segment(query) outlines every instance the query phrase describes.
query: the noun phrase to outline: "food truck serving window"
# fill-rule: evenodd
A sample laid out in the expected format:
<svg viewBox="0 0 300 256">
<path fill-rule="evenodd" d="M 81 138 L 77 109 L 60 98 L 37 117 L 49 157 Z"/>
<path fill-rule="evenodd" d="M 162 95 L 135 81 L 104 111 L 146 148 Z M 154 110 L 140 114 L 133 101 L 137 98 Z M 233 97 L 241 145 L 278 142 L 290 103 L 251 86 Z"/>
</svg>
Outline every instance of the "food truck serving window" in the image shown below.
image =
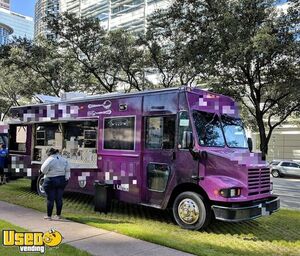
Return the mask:
<svg viewBox="0 0 300 256">
<path fill-rule="evenodd" d="M 121 150 L 134 150 L 135 140 L 135 117 L 130 116 L 132 117 L 125 117 L 105 118 L 104 121 L 104 149 Z"/>
<path fill-rule="evenodd" d="M 37 124 L 36 128 L 35 137 L 34 157 L 34 161 L 43 162 L 47 157 L 47 148 L 53 147 L 57 149 L 62 153 L 63 157 L 67 158 L 70 164 L 73 166 L 89 167 L 96 166 L 97 152 L 96 148 L 97 142 L 97 133 L 98 121 L 70 121 L 72 122 L 60 123 L 49 123 Z"/>
<path fill-rule="evenodd" d="M 75 142 L 76 146 L 75 148 L 79 147 L 86 148 L 96 148 L 97 134 L 97 125 L 98 127 L 97 121 L 87 121 L 81 122 L 68 122 L 65 126 L 65 132 L 64 139 L 67 147 L 67 144 L 75 144 L 71 142 Z"/>
<path fill-rule="evenodd" d="M 36 145 L 39 146 L 60 146 L 56 144 L 58 144 L 58 139 L 57 139 L 61 133 L 61 129 L 58 124 L 46 123 L 44 124 L 40 124 L 36 126 Z"/>
<path fill-rule="evenodd" d="M 63 140 L 64 138 L 62 154 L 68 159 L 71 164 L 92 164 L 96 165 L 97 155 L 97 133 L 98 121 L 78 121 L 74 122 L 69 122 L 64 125 L 64 135 Z"/>
<path fill-rule="evenodd" d="M 27 151 L 26 150 L 27 131 L 27 126 L 23 126 L 22 125 L 18 126 L 11 126 L 10 129 L 10 135 L 11 133 L 10 142 L 10 146 L 9 144 L 10 150 L 16 151 L 23 152 Z"/>
</svg>

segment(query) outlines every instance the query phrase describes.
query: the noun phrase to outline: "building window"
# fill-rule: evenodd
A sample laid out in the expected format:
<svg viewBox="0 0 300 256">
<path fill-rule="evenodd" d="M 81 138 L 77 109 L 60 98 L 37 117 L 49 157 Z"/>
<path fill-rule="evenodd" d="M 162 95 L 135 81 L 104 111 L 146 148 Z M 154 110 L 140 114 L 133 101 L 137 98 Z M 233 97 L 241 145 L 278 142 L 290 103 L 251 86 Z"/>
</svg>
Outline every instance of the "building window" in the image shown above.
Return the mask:
<svg viewBox="0 0 300 256">
<path fill-rule="evenodd" d="M 104 149 L 119 150 L 134 150 L 135 140 L 135 117 L 118 117 L 114 118 L 105 118 L 104 121 Z"/>
<path fill-rule="evenodd" d="M 175 144 L 175 128 L 176 116 L 162 116 L 160 117 L 147 117 L 146 122 L 146 148 L 151 149 L 173 149 Z"/>
</svg>

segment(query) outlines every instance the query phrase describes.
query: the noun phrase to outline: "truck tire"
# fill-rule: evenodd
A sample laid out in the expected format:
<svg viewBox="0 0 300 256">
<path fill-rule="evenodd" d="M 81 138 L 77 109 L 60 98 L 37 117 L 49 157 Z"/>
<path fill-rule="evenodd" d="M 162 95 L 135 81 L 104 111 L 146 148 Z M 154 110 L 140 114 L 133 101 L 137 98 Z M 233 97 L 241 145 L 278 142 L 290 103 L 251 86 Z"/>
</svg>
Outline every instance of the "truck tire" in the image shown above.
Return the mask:
<svg viewBox="0 0 300 256">
<path fill-rule="evenodd" d="M 279 171 L 275 169 L 274 171 L 273 169 L 271 173 L 274 178 L 279 178 L 281 176 Z"/>
<path fill-rule="evenodd" d="M 44 178 L 44 174 L 42 174 L 38 177 L 36 185 L 37 191 L 37 193 L 41 196 L 45 197 L 46 195 L 45 191 L 43 187 Z"/>
<path fill-rule="evenodd" d="M 205 202 L 204 198 L 200 195 L 194 192 L 184 192 L 179 194 L 174 201 L 173 206 L 173 214 L 174 218 L 178 225 L 185 229 L 193 230 L 197 230 L 202 229 L 208 226 L 210 222 L 212 217 L 212 213 L 210 208 L 207 202 Z"/>
</svg>

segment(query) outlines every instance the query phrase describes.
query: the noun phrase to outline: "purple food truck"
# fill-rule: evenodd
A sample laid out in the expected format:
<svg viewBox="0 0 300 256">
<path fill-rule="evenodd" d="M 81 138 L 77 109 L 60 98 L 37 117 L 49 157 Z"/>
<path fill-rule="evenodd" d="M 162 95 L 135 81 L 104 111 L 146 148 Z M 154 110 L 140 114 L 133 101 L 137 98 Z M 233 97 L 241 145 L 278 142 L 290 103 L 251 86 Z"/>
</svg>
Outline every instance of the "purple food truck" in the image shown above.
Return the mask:
<svg viewBox="0 0 300 256">
<path fill-rule="evenodd" d="M 66 190 L 95 195 L 97 188 L 96 184 L 104 184 L 111 197 L 125 202 L 153 207 L 161 209 L 172 208 L 175 221 L 183 228 L 198 230 L 208 225 L 213 218 L 232 222 L 248 220 L 273 213 L 279 209 L 279 197 L 272 195 L 269 169 L 258 153 L 251 153 L 238 111 L 237 105 L 231 98 L 203 90 L 183 87 L 177 88 L 122 94 L 116 93 L 85 97 L 51 103 L 17 107 L 10 109 L 14 119 L 10 124 L 10 146 L 11 175 L 26 176 L 32 180 L 32 186 L 37 188 L 39 194 L 44 194 L 43 185 L 43 178 L 40 174 L 40 167 L 46 156 L 46 150 L 51 147 L 59 149 L 68 160 L 71 166 L 71 177 Z"/>
</svg>

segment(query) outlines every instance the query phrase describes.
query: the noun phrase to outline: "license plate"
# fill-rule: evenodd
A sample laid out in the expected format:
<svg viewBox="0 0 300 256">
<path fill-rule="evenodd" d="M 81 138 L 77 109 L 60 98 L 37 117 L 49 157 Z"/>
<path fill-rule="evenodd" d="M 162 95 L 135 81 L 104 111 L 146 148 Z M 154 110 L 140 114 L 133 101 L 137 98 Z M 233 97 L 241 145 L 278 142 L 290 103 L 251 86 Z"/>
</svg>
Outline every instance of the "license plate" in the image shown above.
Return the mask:
<svg viewBox="0 0 300 256">
<path fill-rule="evenodd" d="M 262 206 L 262 204 L 260 204 L 259 207 L 261 210 L 261 214 L 262 216 L 266 216 L 270 215 L 270 214 L 269 210 L 268 212 L 265 206 Z"/>
</svg>

